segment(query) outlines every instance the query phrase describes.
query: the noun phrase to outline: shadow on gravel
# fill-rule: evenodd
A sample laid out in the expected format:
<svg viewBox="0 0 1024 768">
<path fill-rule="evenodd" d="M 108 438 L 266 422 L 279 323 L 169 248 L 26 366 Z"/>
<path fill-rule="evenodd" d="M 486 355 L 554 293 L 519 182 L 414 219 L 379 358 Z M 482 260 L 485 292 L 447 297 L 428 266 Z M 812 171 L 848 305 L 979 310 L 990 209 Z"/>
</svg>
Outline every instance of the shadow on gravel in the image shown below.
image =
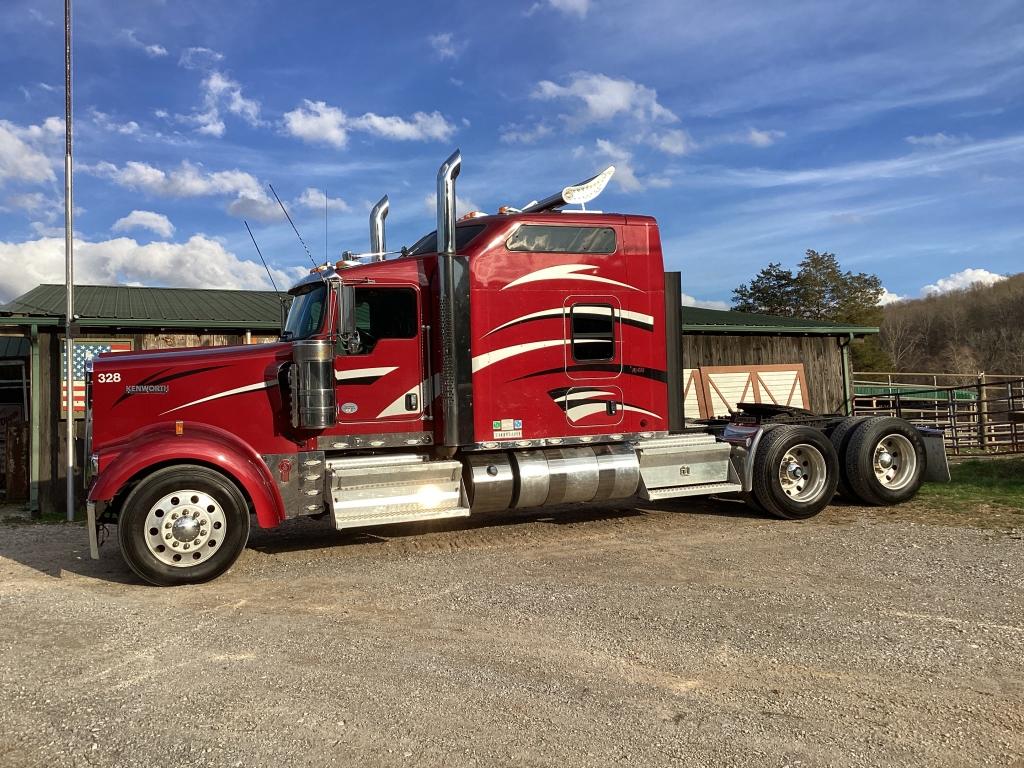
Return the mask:
<svg viewBox="0 0 1024 768">
<path fill-rule="evenodd" d="M 264 554 L 277 554 L 345 547 L 365 547 L 434 534 L 492 530 L 498 533 L 516 526 L 551 525 L 583 525 L 601 521 L 638 519 L 665 512 L 760 520 L 768 519 L 739 500 L 695 498 L 624 506 L 612 503 L 598 506 L 575 505 L 519 511 L 485 513 L 467 517 L 335 531 L 329 518 L 289 520 L 277 529 L 265 530 L 257 528 L 254 521 L 247 547 Z M 118 550 L 115 527 L 110 525 L 97 562 L 89 557 L 86 531 L 81 524 L 28 524 L 0 526 L 0 557 L 12 560 L 53 578 L 60 578 L 65 573 L 114 583 L 144 585 L 123 563 Z"/>
<path fill-rule="evenodd" d="M 765 520 L 766 516 L 747 507 L 743 502 L 716 498 L 683 500 L 676 502 L 639 503 L 629 507 L 611 503 L 604 505 L 573 505 L 529 510 L 483 513 L 464 518 L 456 518 L 337 531 L 333 530 L 329 519 L 288 521 L 280 528 L 268 531 L 254 529 L 247 547 L 266 554 L 276 554 L 302 550 L 379 545 L 392 541 L 413 538 L 430 534 L 491 530 L 498 531 L 512 527 L 542 524 L 571 525 L 613 520 L 625 520 L 648 517 L 652 512 L 693 513 L 712 516 Z"/>
<path fill-rule="evenodd" d="M 89 556 L 87 533 L 83 525 L 74 523 L 66 524 L 51 523 L 47 524 L 24 524 L 0 526 L 0 558 L 5 558 L 31 568 L 44 575 L 60 579 L 65 572 L 82 577 L 123 584 L 142 584 L 123 562 L 118 551 L 114 528 L 108 528 L 109 533 L 105 545 L 101 547 L 99 560 L 92 560 Z"/>
</svg>

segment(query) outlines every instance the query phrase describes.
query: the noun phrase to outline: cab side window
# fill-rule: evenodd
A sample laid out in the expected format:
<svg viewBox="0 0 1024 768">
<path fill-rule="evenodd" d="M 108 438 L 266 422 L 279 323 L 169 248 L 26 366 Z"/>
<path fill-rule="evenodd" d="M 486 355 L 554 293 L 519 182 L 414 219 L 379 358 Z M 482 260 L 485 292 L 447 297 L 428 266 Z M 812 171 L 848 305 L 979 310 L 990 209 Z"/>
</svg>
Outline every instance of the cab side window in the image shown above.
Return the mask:
<svg viewBox="0 0 1024 768">
<path fill-rule="evenodd" d="M 572 353 L 574 360 L 579 362 L 598 361 L 612 361 L 615 357 L 615 309 L 609 304 L 574 304 L 571 309 L 571 333 Z"/>
<path fill-rule="evenodd" d="M 364 288 L 356 287 L 355 292 L 356 309 L 355 307 L 356 323 L 360 338 L 362 354 L 370 354 L 382 339 L 409 339 L 417 337 L 419 324 L 418 319 L 416 291 L 408 288 Z"/>
</svg>

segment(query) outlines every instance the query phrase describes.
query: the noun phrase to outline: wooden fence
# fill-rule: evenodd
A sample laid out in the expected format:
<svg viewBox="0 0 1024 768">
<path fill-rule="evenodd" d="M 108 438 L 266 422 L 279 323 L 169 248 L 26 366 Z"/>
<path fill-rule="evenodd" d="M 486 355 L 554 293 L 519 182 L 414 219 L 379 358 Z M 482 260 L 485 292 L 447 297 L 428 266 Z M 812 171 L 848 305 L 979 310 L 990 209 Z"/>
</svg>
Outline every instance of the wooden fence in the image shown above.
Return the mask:
<svg viewBox="0 0 1024 768">
<path fill-rule="evenodd" d="M 953 455 L 970 455 L 1008 453 L 1024 453 L 1024 377 L 981 374 L 975 377 L 949 374 L 917 374 L 860 373 L 855 375 L 854 412 L 858 415 L 888 415 L 901 417 L 917 424 L 944 429 L 947 452 Z"/>
</svg>

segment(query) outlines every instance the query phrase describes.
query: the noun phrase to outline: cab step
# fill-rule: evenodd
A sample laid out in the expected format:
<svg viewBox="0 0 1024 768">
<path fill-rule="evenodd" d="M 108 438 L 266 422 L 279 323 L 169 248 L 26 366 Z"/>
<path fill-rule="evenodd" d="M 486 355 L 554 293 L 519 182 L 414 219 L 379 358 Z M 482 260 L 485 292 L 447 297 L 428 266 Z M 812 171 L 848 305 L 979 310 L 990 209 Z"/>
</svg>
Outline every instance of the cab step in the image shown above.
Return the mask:
<svg viewBox="0 0 1024 768">
<path fill-rule="evenodd" d="M 359 457 L 327 460 L 327 469 L 334 524 L 336 529 L 468 516 L 470 511 L 462 490 L 462 465 L 458 460 L 427 461 L 425 457 L 412 454 Z"/>
<path fill-rule="evenodd" d="M 692 496 L 705 496 L 719 494 L 740 492 L 744 489 L 740 483 L 726 482 L 706 483 L 686 486 L 666 487 L 647 490 L 646 495 L 647 500 L 654 501 Z"/>
</svg>

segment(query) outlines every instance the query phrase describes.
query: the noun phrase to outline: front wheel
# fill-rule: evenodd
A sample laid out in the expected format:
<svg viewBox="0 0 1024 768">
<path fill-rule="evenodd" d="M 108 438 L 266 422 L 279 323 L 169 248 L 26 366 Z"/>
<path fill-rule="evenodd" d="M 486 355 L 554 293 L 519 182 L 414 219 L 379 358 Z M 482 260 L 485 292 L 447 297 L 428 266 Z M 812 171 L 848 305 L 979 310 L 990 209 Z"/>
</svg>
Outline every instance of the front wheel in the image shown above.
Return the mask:
<svg viewBox="0 0 1024 768">
<path fill-rule="evenodd" d="M 832 443 L 822 432 L 808 427 L 787 425 L 773 428 L 762 437 L 754 458 L 753 477 L 753 494 L 759 504 L 768 512 L 784 519 L 800 520 L 812 517 L 828 505 L 835 493 L 838 481 L 838 459 Z"/>
<path fill-rule="evenodd" d="M 163 587 L 208 581 L 227 571 L 244 549 L 249 533 L 249 517 L 246 501 L 237 487 L 220 473 L 202 466 L 180 465 L 159 470 L 142 480 L 131 492 L 123 505 L 118 523 L 118 538 L 122 555 L 132 571 L 147 582 Z"/>
</svg>

